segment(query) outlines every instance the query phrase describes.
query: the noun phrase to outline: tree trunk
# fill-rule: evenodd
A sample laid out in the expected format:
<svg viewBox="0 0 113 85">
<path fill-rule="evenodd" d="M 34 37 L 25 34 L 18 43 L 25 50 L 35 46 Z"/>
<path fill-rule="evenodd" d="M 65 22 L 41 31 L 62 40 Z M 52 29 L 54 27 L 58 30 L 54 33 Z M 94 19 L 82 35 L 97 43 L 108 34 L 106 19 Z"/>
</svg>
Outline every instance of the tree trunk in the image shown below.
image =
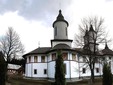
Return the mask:
<svg viewBox="0 0 113 85">
<path fill-rule="evenodd" d="M 91 69 L 91 79 L 94 84 L 94 69 Z"/>
</svg>

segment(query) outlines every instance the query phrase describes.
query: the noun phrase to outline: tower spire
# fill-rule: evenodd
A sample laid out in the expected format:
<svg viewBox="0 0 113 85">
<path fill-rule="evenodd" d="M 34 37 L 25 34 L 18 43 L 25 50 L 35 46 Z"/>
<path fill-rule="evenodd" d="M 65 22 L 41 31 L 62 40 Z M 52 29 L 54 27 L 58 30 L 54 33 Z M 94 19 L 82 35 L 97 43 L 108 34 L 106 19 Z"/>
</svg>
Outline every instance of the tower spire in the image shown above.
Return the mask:
<svg viewBox="0 0 113 85">
<path fill-rule="evenodd" d="M 54 39 L 68 39 L 68 35 L 67 28 L 69 24 L 68 23 L 64 18 L 64 17 L 61 10 L 59 10 L 58 16 L 57 16 L 55 21 L 53 22 L 54 34 Z"/>
<path fill-rule="evenodd" d="M 107 46 L 107 41 L 105 44 L 105 49 L 109 49 L 108 44 Z"/>
<path fill-rule="evenodd" d="M 92 24 L 91 23 L 89 31 L 94 31 Z"/>
<path fill-rule="evenodd" d="M 63 15 L 62 14 L 61 8 L 59 11 L 58 17 L 57 15 L 56 21 L 53 22 L 53 26 L 54 28 L 54 24 L 57 22 L 62 21 L 66 23 L 68 27 L 68 25 L 69 25 L 67 21 L 65 20 Z"/>
</svg>

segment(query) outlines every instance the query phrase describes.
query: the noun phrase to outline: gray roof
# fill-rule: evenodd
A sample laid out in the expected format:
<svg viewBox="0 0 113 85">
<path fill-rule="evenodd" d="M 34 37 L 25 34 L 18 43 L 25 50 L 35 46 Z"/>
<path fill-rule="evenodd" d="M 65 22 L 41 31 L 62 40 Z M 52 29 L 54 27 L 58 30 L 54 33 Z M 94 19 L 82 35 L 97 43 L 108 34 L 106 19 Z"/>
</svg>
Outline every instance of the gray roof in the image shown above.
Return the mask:
<svg viewBox="0 0 113 85">
<path fill-rule="evenodd" d="M 40 49 L 40 47 L 22 56 L 24 57 L 28 55 L 37 54 L 45 54 L 52 51 L 61 50 L 68 50 L 75 51 L 75 50 L 71 48 L 71 47 L 66 44 L 58 44 L 53 47 L 54 48 L 48 47 L 41 47 Z"/>
<path fill-rule="evenodd" d="M 37 48 L 34 50 L 22 56 L 24 57 L 28 55 L 37 54 L 47 54 L 45 53 L 51 49 L 51 47 L 42 47 L 40 48 L 41 47 Z"/>
<path fill-rule="evenodd" d="M 66 44 L 58 44 L 51 49 L 71 49 L 71 47 Z"/>
<path fill-rule="evenodd" d="M 59 10 L 59 13 L 57 17 L 56 21 L 54 21 L 53 26 L 54 28 L 54 24 L 59 21 L 62 21 L 66 23 L 68 27 L 68 25 L 69 25 L 67 21 L 65 20 L 63 14 L 62 16 L 62 12 L 63 11 Z"/>
<path fill-rule="evenodd" d="M 66 44 L 58 44 L 53 47 L 54 48 L 48 47 L 40 47 L 22 56 L 24 57 L 28 55 L 39 54 L 46 54 L 53 51 L 60 50 L 69 50 L 75 52 L 82 53 L 83 54 L 87 54 L 86 50 L 84 50 L 81 48 L 72 48 Z M 96 51 L 96 54 L 100 56 L 107 55 L 112 55 L 113 57 L 113 51 L 108 48 L 108 46 L 105 46 L 105 48 L 97 53 Z"/>
<path fill-rule="evenodd" d="M 110 49 L 109 48 L 107 44 L 106 44 L 104 49 L 102 51 L 103 55 L 113 55 L 113 51 Z"/>
</svg>

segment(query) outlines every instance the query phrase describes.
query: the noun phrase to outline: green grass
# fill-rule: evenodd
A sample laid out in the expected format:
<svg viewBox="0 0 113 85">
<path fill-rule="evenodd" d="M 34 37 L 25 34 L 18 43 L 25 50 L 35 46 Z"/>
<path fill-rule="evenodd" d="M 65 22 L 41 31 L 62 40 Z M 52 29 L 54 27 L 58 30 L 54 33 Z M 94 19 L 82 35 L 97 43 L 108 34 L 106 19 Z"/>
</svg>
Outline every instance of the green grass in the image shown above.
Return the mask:
<svg viewBox="0 0 113 85">
<path fill-rule="evenodd" d="M 12 85 L 51 85 L 51 82 L 50 82 L 46 80 L 35 80 L 27 79 L 17 76 L 15 76 L 9 79 L 9 80 L 11 84 Z M 88 85 L 88 81 L 90 80 L 86 80 L 85 78 L 85 80 L 77 82 L 68 82 L 67 85 Z M 96 79 L 95 80 L 95 84 L 92 85 L 102 85 L 101 81 L 102 83 L 102 79 L 100 78 Z"/>
</svg>

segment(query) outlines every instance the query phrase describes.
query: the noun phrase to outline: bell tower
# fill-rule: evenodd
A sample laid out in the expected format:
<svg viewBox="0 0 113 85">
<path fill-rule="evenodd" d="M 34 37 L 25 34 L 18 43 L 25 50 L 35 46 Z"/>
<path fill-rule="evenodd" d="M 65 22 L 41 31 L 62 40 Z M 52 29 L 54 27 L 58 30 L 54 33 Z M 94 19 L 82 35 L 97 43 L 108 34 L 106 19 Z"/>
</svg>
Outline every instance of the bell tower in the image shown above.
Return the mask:
<svg viewBox="0 0 113 85">
<path fill-rule="evenodd" d="M 59 10 L 59 13 L 56 19 L 53 23 L 54 33 L 54 38 L 55 39 L 51 40 L 51 44 L 53 48 L 56 44 L 60 44 L 60 43 L 69 45 L 70 47 L 71 45 L 72 40 L 69 40 L 68 37 L 68 27 L 69 25 L 67 21 L 65 20 L 63 14 L 62 16 L 62 12 L 63 11 Z"/>
<path fill-rule="evenodd" d="M 86 30 L 84 38 L 84 49 L 87 50 L 89 49 L 90 50 L 93 52 L 96 51 L 98 51 L 98 45 L 100 44 L 96 43 L 96 31 L 94 30 L 92 25 L 91 24 L 89 30 L 90 31 Z"/>
<path fill-rule="evenodd" d="M 64 18 L 62 14 L 62 12 L 63 11 L 59 10 L 59 13 L 56 19 L 53 24 L 54 32 L 54 39 L 68 39 L 68 35 L 67 28 L 69 24 L 68 23 Z"/>
</svg>

